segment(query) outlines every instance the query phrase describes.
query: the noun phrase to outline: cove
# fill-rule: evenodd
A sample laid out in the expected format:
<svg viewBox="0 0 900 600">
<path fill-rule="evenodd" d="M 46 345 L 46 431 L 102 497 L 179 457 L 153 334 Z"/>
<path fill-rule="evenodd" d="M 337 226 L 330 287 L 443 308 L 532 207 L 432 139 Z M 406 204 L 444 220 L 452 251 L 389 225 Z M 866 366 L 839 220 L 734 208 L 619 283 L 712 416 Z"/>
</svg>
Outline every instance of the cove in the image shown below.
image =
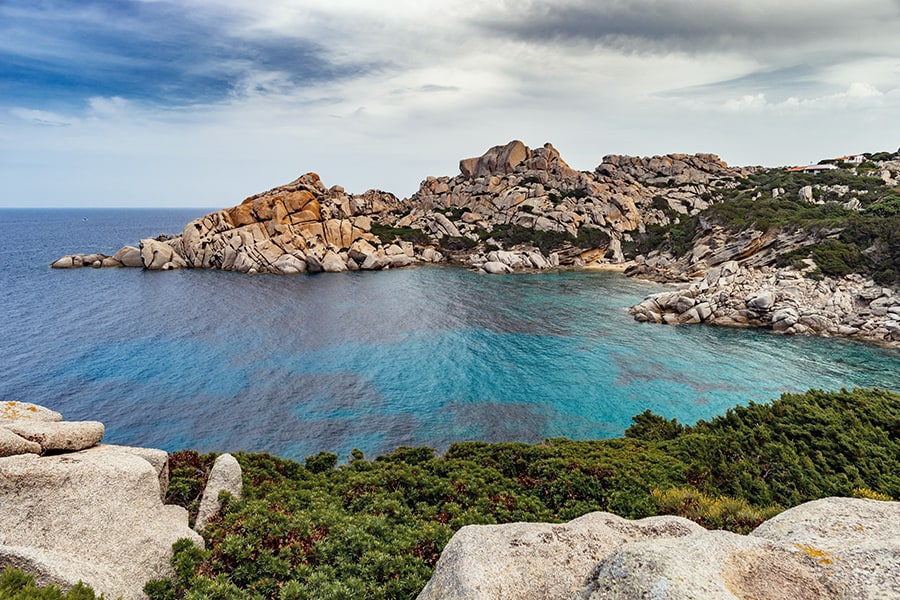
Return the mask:
<svg viewBox="0 0 900 600">
<path fill-rule="evenodd" d="M 205 271 L 153 272 L 130 269 L 51 271 L 46 267 L 59 248 L 28 254 L 27 248 L 3 261 L 5 321 L 0 356 L 11 368 L 0 384 L 0 399 L 37 402 L 62 412 L 67 419 L 98 419 L 108 426 L 104 442 L 201 451 L 265 451 L 293 459 L 328 450 L 344 457 L 355 447 L 372 456 L 402 445 L 428 445 L 441 451 L 459 440 L 536 442 L 549 437 L 584 439 L 620 436 L 634 415 L 647 409 L 687 423 L 721 414 L 733 405 L 772 400 L 783 392 L 866 386 L 900 390 L 900 357 L 897 352 L 846 340 L 782 336 L 763 331 L 693 326 L 673 327 L 636 323 L 625 309 L 663 287 L 609 273 L 569 272 L 488 276 L 453 267 L 425 267 L 377 272 L 282 276 Z M 125 210 L 108 218 L 122 228 Z M 44 223 L 59 219 L 64 211 L 51 211 Z M 129 243 L 106 233 L 109 245 Z"/>
</svg>

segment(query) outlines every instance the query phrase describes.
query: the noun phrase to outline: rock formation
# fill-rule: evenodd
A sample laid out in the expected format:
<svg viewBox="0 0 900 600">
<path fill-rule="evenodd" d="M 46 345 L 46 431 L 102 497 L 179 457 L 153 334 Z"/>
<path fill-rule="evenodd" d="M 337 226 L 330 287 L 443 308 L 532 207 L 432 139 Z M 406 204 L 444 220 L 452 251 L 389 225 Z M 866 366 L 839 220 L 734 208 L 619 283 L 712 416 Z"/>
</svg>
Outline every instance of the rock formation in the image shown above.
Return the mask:
<svg viewBox="0 0 900 600">
<path fill-rule="evenodd" d="M 202 532 L 210 518 L 219 513 L 221 507 L 219 499 L 220 492 L 226 492 L 236 499 L 240 499 L 242 495 L 242 472 L 237 460 L 230 454 L 226 453 L 217 457 L 210 471 L 200 504 L 194 527 L 197 532 Z"/>
<path fill-rule="evenodd" d="M 761 525 L 747 537 L 724 531 L 708 531 L 679 517 L 659 517 L 632 522 L 604 513 L 591 513 L 566 525 L 522 524 L 465 527 L 456 533 L 443 552 L 430 582 L 419 596 L 419 600 L 501 598 L 509 600 L 539 598 L 547 600 L 575 598 L 633 600 L 643 599 L 750 598 L 803 600 L 900 597 L 900 503 L 840 498 L 829 498 L 794 507 Z"/>
<path fill-rule="evenodd" d="M 371 232 L 373 215 L 381 215 L 400 206 L 399 200 L 391 194 L 372 190 L 361 195 L 350 195 L 337 185 L 327 190 L 315 173 L 309 173 L 290 183 L 248 198 L 237 206 L 209 214 L 186 225 L 180 236 L 141 239 L 139 248 L 125 246 L 112 257 L 101 255 L 67 255 L 50 265 L 54 268 L 125 266 L 139 266 L 152 270 L 191 268 L 219 269 L 249 273 L 267 273 L 290 274 L 309 272 L 378 269 L 409 265 L 418 260 L 411 245 L 405 246 L 385 245 Z"/>
<path fill-rule="evenodd" d="M 704 531 L 701 526 L 680 517 L 655 517 L 632 522 L 608 513 L 594 512 L 564 524 L 555 525 L 543 523 L 515 523 L 503 525 L 469 525 L 457 531 L 443 551 L 433 576 L 419 596 L 419 600 L 457 600 L 537 598 L 573 598 L 583 586 L 583 582 L 596 565 L 622 544 L 640 540 L 656 540 L 689 535 Z"/>
<path fill-rule="evenodd" d="M 171 562 L 173 542 L 186 537 L 202 548 L 204 540 L 188 526 L 188 513 L 183 507 L 163 504 L 168 481 L 168 454 L 161 450 L 98 444 L 104 429 L 98 422 L 65 422 L 57 412 L 29 403 L 1 402 L 0 411 L 0 567 L 12 566 L 34 574 L 39 584 L 54 584 L 68 590 L 80 580 L 108 598 L 144 599 L 143 586 L 148 580 L 175 576 Z"/>
<path fill-rule="evenodd" d="M 409 265 L 415 261 L 438 262 L 448 257 L 448 253 L 435 250 L 444 238 L 459 238 L 467 241 L 454 258 L 491 273 L 623 260 L 621 241 L 647 224 L 669 224 L 672 214 L 694 214 L 706 207 L 748 171 L 729 168 L 714 155 L 670 155 L 645 159 L 623 156 L 607 156 L 594 172 L 581 172 L 569 167 L 550 143 L 533 150 L 517 140 L 490 149 L 482 156 L 460 161 L 460 174 L 454 177 L 428 177 L 412 197 L 402 202 L 391 194 L 372 190 L 360 195 L 350 195 L 337 185 L 327 190 L 316 175 L 310 172 L 291 183 L 251 197 L 235 207 L 213 213 L 188 224 L 179 236 L 142 239 L 139 247 L 125 246 L 112 257 L 101 254 L 66 255 L 51 264 L 53 268 L 139 266 L 149 269 L 209 268 L 254 273 L 291 273 L 385 268 Z M 594 236 L 578 246 L 563 243 L 564 251 L 550 257 L 525 240 L 509 242 L 491 236 L 496 227 L 579 236 L 595 229 Z M 424 244 L 396 244 L 373 235 L 372 223 L 419 231 Z M 504 258 L 490 257 L 490 245 L 509 252 Z M 485 263 L 502 263 L 506 267 L 481 268 Z"/>
<path fill-rule="evenodd" d="M 628 238 L 628 232 L 640 230 L 647 224 L 669 224 L 672 212 L 691 215 L 705 208 L 748 171 L 729 168 L 714 155 L 690 155 L 677 154 L 643 159 L 625 156 L 606 156 L 594 172 L 582 172 L 571 168 L 551 144 L 532 150 L 519 141 L 491 148 L 483 156 L 460 161 L 460 174 L 454 177 L 428 177 L 405 204 L 410 208 L 405 214 L 388 216 L 394 226 L 418 228 L 440 240 L 446 237 L 463 237 L 475 242 L 483 240 L 498 247 L 503 243 L 490 235 L 495 228 L 513 226 L 536 232 L 554 232 L 575 237 L 591 229 L 602 232 L 602 243 L 571 248 L 553 260 L 540 256 L 549 266 L 589 264 L 606 260 L 622 262 L 621 241 Z M 519 264 L 492 260 L 483 253 L 476 253 L 463 260 L 478 267 L 491 262 L 502 262 L 512 269 L 541 268 L 526 255 L 535 254 L 534 247 L 521 251 Z M 490 272 L 507 271 L 494 266 Z"/>
<path fill-rule="evenodd" d="M 665 282 L 688 282 L 692 286 L 649 298 L 631 310 L 637 320 L 661 323 L 709 323 L 718 325 L 770 327 L 780 332 L 852 336 L 893 345 L 900 342 L 899 293 L 857 276 L 815 282 L 802 278 L 803 270 L 774 268 L 780 256 L 840 234 L 840 227 L 747 229 L 734 233 L 699 214 L 698 232 L 678 257 L 657 248 L 626 263 L 623 248 L 657 226 L 667 226 L 696 215 L 723 199 L 728 191 L 744 185 L 757 168 L 732 168 L 712 154 L 673 154 L 645 158 L 609 155 L 591 172 L 572 169 L 551 144 L 533 149 L 516 140 L 459 162 L 460 173 L 453 177 L 427 177 L 413 196 L 403 201 L 388 193 L 371 190 L 361 195 L 350 195 L 337 185 L 327 190 L 314 172 L 188 224 L 181 234 L 141 240 L 140 247 L 126 246 L 111 257 L 100 254 L 68 255 L 52 263 L 53 268 L 135 266 L 156 270 L 205 268 L 254 273 L 335 272 L 403 267 L 420 262 L 452 261 L 488 274 L 572 267 L 619 265 L 630 275 Z M 810 184 L 801 188 L 796 198 L 809 203 L 839 202 L 845 211 L 860 211 L 867 190 L 843 185 Z M 892 185 L 900 180 L 900 160 L 879 162 L 881 179 Z M 779 199 L 786 191 L 777 187 L 766 194 Z"/>
<path fill-rule="evenodd" d="M 900 293 L 854 273 L 842 278 L 809 279 L 797 269 L 763 266 L 754 268 L 730 259 L 707 270 L 703 278 L 673 291 L 651 295 L 628 310 L 638 321 L 671 324 L 708 324 L 742 327 L 762 327 L 786 334 L 811 334 L 852 337 L 894 346 L 900 342 Z"/>
</svg>

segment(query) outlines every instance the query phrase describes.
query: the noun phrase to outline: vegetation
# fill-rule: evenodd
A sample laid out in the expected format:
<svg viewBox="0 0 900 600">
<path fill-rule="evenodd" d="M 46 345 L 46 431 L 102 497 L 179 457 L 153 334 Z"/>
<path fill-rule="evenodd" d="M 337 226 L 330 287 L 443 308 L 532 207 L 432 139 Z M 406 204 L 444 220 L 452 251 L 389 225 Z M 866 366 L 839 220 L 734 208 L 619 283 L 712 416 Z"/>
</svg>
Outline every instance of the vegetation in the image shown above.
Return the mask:
<svg viewBox="0 0 900 600">
<path fill-rule="evenodd" d="M 552 231 L 543 231 L 512 224 L 495 225 L 491 231 L 483 231 L 481 235 L 482 240 L 492 239 L 504 247 L 509 247 L 521 244 L 527 244 L 536 247 L 545 255 L 560 250 L 573 247 L 587 249 L 604 247 L 608 245 L 610 238 L 603 230 L 591 227 L 581 227 L 578 231 L 578 236 L 574 236 L 568 232 Z"/>
<path fill-rule="evenodd" d="M 335 454 L 321 453 L 300 463 L 263 454 L 236 454 L 244 473 L 244 499 L 225 499 L 223 514 L 211 521 L 204 533 L 207 551 L 182 541 L 175 547 L 176 582 L 158 581 L 147 585 L 151 600 L 222 598 L 414 598 L 427 581 L 443 547 L 456 529 L 468 524 L 519 521 L 565 521 L 597 509 L 631 518 L 676 513 L 706 525 L 745 533 L 783 508 L 830 495 L 882 498 L 900 497 L 900 395 L 882 390 L 788 393 L 770 404 L 754 404 L 729 410 L 726 415 L 690 426 L 647 412 L 635 417 L 624 438 L 594 441 L 548 440 L 540 444 L 467 442 L 455 444 L 440 458 L 429 448 L 403 448 L 369 461 L 357 449 L 343 465 Z M 171 485 L 191 490 L 201 474 L 176 466 Z M 211 458 L 181 454 L 181 462 L 204 466 Z"/>
<path fill-rule="evenodd" d="M 0 598 L 7 600 L 92 600 L 103 599 L 102 595 L 97 597 L 91 587 L 79 583 L 67 592 L 62 592 L 57 586 L 40 586 L 36 585 L 34 577 L 20 570 L 7 567 L 0 573 Z"/>
<path fill-rule="evenodd" d="M 382 244 L 390 244 L 399 241 L 407 241 L 422 245 L 428 245 L 432 243 L 431 239 L 426 233 L 421 230 L 408 227 L 393 227 L 373 221 L 371 225 L 371 233 L 380 239 Z"/>
<path fill-rule="evenodd" d="M 762 231 L 778 230 L 790 232 L 806 232 L 819 242 L 786 253 L 779 258 L 778 266 L 799 265 L 801 259 L 812 258 L 819 267 L 812 276 L 841 276 L 851 273 L 865 274 L 884 285 L 900 285 L 900 193 L 888 187 L 880 177 L 856 174 L 851 169 L 838 169 L 817 174 L 792 173 L 779 169 L 766 169 L 750 175 L 737 188 L 723 191 L 723 200 L 692 217 L 681 217 L 669 226 L 648 226 L 643 234 L 635 235 L 635 242 L 622 248 L 630 256 L 660 248 L 679 257 L 691 251 L 694 240 L 714 224 L 735 232 L 751 229 Z M 806 186 L 814 186 L 813 193 L 821 204 L 804 202 L 799 199 L 799 190 Z M 863 206 L 861 211 L 846 210 L 841 204 L 852 197 L 858 198 Z M 840 197 L 833 186 L 845 186 L 851 191 Z M 654 200 L 654 207 L 665 209 L 662 201 Z M 778 190 L 778 197 L 772 197 L 773 190 Z"/>
</svg>

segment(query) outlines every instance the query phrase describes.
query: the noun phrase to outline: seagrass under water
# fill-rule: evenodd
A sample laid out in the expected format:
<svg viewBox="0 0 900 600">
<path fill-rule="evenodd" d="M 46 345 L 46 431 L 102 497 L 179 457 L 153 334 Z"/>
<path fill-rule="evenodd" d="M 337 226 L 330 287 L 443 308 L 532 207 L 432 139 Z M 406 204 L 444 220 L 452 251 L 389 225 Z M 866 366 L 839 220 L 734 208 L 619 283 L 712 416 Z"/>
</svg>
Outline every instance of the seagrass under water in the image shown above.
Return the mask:
<svg viewBox="0 0 900 600">
<path fill-rule="evenodd" d="M 621 435 L 633 415 L 647 409 L 686 422 L 718 415 L 733 405 L 771 399 L 786 391 L 864 386 L 900 389 L 900 353 L 840 340 L 780 336 L 764 332 L 687 326 L 671 327 L 635 323 L 624 309 L 661 287 L 612 274 L 571 272 L 484 277 L 458 268 L 427 267 L 386 272 L 278 276 L 203 271 L 151 272 L 133 269 L 55 271 L 46 266 L 61 255 L 74 252 L 113 252 L 124 244 L 163 232 L 176 232 L 205 210 L 0 210 L 0 307 L 5 317 L 0 334 L 0 357 L 6 367 L 0 385 L 0 399 L 31 401 L 59 410 L 69 419 L 97 419 L 107 424 L 106 442 L 177 449 L 266 451 L 298 459 L 325 449 L 345 456 L 354 447 L 372 455 L 403 445 L 428 445 L 441 450 L 458 440 L 536 440 L 561 436 L 582 439 Z"/>
</svg>

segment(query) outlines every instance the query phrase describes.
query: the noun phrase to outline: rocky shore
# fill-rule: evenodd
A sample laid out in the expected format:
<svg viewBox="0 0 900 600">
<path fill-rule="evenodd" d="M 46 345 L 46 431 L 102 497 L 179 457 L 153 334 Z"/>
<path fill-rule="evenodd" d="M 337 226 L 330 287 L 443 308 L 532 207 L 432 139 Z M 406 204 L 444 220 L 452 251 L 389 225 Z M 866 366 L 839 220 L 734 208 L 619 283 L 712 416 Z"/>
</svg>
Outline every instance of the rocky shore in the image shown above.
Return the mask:
<svg viewBox="0 0 900 600">
<path fill-rule="evenodd" d="M 785 334 L 810 334 L 851 337 L 894 346 L 900 341 L 900 294 L 895 290 L 881 286 L 859 275 L 849 275 L 841 279 L 825 278 L 820 280 L 810 279 L 802 272 L 789 268 L 760 267 L 754 268 L 740 265 L 737 261 L 729 261 L 708 270 L 700 280 L 671 291 L 652 295 L 628 310 L 638 321 L 669 324 L 707 324 L 737 327 L 761 327 Z"/>
<path fill-rule="evenodd" d="M 891 346 L 900 346 L 900 291 L 859 275 L 811 278 L 817 265 L 778 267 L 779 256 L 837 237 L 842 227 L 804 229 L 747 227 L 739 233 L 703 219 L 707 210 L 762 170 L 758 167 L 731 168 L 713 154 L 674 154 L 645 158 L 609 155 L 591 172 L 572 169 L 550 143 L 533 150 L 515 139 L 478 157 L 460 160 L 458 176 L 427 177 L 414 195 L 405 200 L 376 189 L 354 196 L 337 185 L 327 189 L 316 174 L 309 173 L 288 184 L 250 197 L 237 206 L 212 213 L 187 224 L 180 234 L 144 239 L 113 254 L 72 254 L 56 260 L 51 267 L 138 267 L 153 270 L 192 268 L 283 274 L 391 269 L 423 263 L 452 263 L 490 274 L 565 268 L 615 268 L 629 275 L 685 286 L 648 298 L 630 310 L 637 320 L 657 323 L 765 327 L 789 334 L 812 334 L 853 337 Z M 848 216 L 861 210 L 869 190 L 816 184 L 802 187 L 796 195 L 801 202 L 818 205 L 831 202 Z M 699 219 L 699 231 L 677 255 L 659 247 L 638 255 L 632 249 L 639 239 L 693 217 Z M 880 162 L 880 179 L 886 186 L 900 183 L 900 161 Z M 788 201 L 785 189 L 776 187 L 766 197 Z"/>
</svg>

